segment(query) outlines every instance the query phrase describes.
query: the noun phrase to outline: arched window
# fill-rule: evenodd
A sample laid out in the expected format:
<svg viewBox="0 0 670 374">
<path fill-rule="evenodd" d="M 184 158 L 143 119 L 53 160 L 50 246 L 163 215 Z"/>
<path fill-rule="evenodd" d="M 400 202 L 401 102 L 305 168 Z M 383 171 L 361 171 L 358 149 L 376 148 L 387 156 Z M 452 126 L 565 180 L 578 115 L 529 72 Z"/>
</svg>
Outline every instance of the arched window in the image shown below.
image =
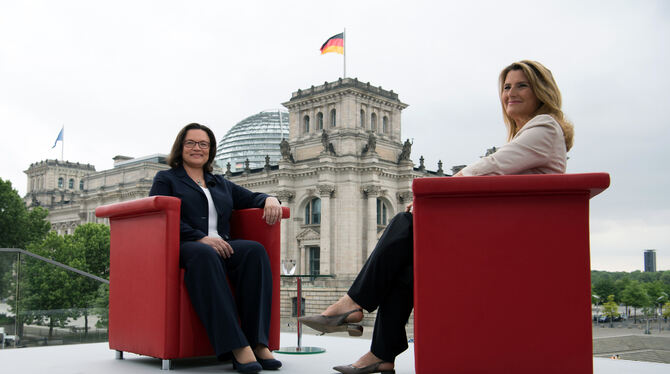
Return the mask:
<svg viewBox="0 0 670 374">
<path fill-rule="evenodd" d="M 320 204 L 320 198 L 313 198 L 305 207 L 305 225 L 316 225 L 320 224 L 321 213 Z"/>
<path fill-rule="evenodd" d="M 376 132 L 377 130 L 377 117 L 376 113 L 372 113 L 371 116 L 371 120 L 370 127 L 372 132 Z"/>
<path fill-rule="evenodd" d="M 309 133 L 310 127 L 310 119 L 308 115 L 306 115 L 303 117 L 304 131 L 305 133 Z"/>
<path fill-rule="evenodd" d="M 74 189 L 74 179 L 70 178 L 72 179 L 69 179 L 68 184 L 68 188 L 70 189 Z"/>
<path fill-rule="evenodd" d="M 323 130 L 323 113 L 319 112 L 317 115 L 317 126 L 316 130 Z"/>
<path fill-rule="evenodd" d="M 377 203 L 377 225 L 387 225 L 388 221 L 388 214 L 389 210 L 385 202 L 377 197 L 376 205 Z"/>
<path fill-rule="evenodd" d="M 80 180 L 79 186 L 79 190 L 83 191 L 84 189 L 84 181 L 82 180 Z"/>
<path fill-rule="evenodd" d="M 330 126 L 332 127 L 336 127 L 336 110 L 334 109 L 333 108 L 330 112 Z"/>
<path fill-rule="evenodd" d="M 58 180 L 58 188 L 63 188 L 64 186 L 64 179 L 63 177 L 59 177 Z"/>
<path fill-rule="evenodd" d="M 382 122 L 382 132 L 384 133 L 388 133 L 389 129 L 388 128 L 388 117 L 386 116 L 384 116 Z"/>
<path fill-rule="evenodd" d="M 365 112 L 362 108 L 360 111 L 360 127 L 365 128 Z"/>
</svg>

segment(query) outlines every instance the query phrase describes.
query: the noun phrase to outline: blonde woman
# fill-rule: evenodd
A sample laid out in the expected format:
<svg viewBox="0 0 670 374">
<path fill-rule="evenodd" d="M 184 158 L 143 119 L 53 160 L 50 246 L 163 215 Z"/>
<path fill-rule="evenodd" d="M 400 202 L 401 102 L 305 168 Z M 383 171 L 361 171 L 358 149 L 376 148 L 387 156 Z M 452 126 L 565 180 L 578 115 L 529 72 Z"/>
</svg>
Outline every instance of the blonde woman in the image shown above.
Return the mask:
<svg viewBox="0 0 670 374">
<path fill-rule="evenodd" d="M 330 306 L 320 315 L 301 317 L 301 321 L 306 325 L 321 332 L 349 331 L 350 335 L 359 336 L 364 328 L 357 323 L 363 319 L 363 308 L 369 312 L 378 309 L 370 350 L 352 364 L 333 367 L 339 372 L 349 374 L 378 373 L 394 373 L 394 361 L 396 356 L 408 348 L 405 326 L 413 307 L 413 234 L 411 203 L 406 212 L 396 215 L 388 226 L 346 295 Z M 503 175 L 508 174 L 541 174 L 564 173 L 566 168 L 567 152 L 572 146 L 574 130 L 572 125 L 564 117 L 561 107 L 561 94 L 550 71 L 538 62 L 525 60 L 508 65 L 499 75 L 499 91 L 504 120 L 508 130 L 508 142 L 496 152 L 463 169 L 453 176 Z"/>
</svg>

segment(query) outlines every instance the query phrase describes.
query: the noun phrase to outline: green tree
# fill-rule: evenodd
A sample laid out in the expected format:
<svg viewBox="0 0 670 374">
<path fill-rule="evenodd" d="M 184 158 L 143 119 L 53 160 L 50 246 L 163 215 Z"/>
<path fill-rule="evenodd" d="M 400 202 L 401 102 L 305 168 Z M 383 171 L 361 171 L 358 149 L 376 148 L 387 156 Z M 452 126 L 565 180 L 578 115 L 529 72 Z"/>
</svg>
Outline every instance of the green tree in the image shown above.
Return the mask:
<svg viewBox="0 0 670 374">
<path fill-rule="evenodd" d="M 663 306 L 663 310 L 662 315 L 666 318 L 670 318 L 670 301 L 668 302 L 666 302 Z"/>
<path fill-rule="evenodd" d="M 615 301 L 622 303 L 626 306 L 626 311 L 628 314 L 628 308 L 630 305 L 626 303 L 626 302 L 623 297 L 623 290 L 632 282 L 630 278 L 627 276 L 623 276 L 615 281 L 616 292 L 615 295 Z"/>
<path fill-rule="evenodd" d="M 78 226 L 72 236 L 72 246 L 76 257 L 70 265 L 76 268 L 105 279 L 109 279 L 109 252 L 110 234 L 109 229 L 106 225 L 93 223 L 89 223 Z M 85 277 L 78 278 L 78 291 L 81 295 L 75 300 L 74 305 L 81 310 L 85 320 L 85 325 L 84 334 L 87 335 L 89 327 L 89 308 L 105 302 L 97 299 L 109 293 L 99 293 L 99 288 L 101 285 L 98 281 Z M 108 313 L 105 310 L 103 314 Z M 100 317 L 104 319 L 105 315 Z"/>
<path fill-rule="evenodd" d="M 663 285 L 664 284 L 659 281 L 654 281 L 652 282 L 642 283 L 642 286 L 647 293 L 647 295 L 651 301 L 653 301 L 657 299 L 663 295 L 664 289 Z"/>
<path fill-rule="evenodd" d="M 96 323 L 96 327 L 107 327 L 109 322 L 109 284 L 100 284 L 99 289 L 98 287 L 96 298 L 94 302 L 94 305 L 98 311 L 99 320 Z"/>
<path fill-rule="evenodd" d="M 49 337 L 53 336 L 53 327 L 64 327 L 68 319 L 77 317 L 77 313 L 73 310 L 76 300 L 82 296 L 79 290 L 79 275 L 68 271 L 60 267 L 31 258 L 24 258 L 21 270 L 19 310 L 25 323 L 49 324 Z M 50 232 L 42 243 L 30 244 L 28 251 L 65 264 L 73 263 L 73 253 L 70 238 L 61 236 L 54 232 Z"/>
<path fill-rule="evenodd" d="M 44 209 L 38 207 L 29 211 L 18 193 L 12 186 L 10 181 L 5 181 L 0 178 L 0 248 L 16 248 L 25 249 L 31 243 L 42 240 L 46 235 L 50 228 L 49 222 L 45 220 L 49 212 Z M 15 261 L 15 257 L 6 253 L 0 256 L 0 298 L 8 297 L 13 289 L 12 268 Z"/>
<path fill-rule="evenodd" d="M 622 292 L 622 298 L 626 305 L 632 306 L 634 309 L 634 322 L 637 323 L 636 316 L 637 308 L 643 307 L 649 305 L 649 298 L 644 288 L 639 282 L 635 281 L 631 281 Z"/>
<path fill-rule="evenodd" d="M 608 277 L 609 278 L 602 278 L 594 283 L 592 289 L 592 293 L 599 295 L 602 299 L 601 301 L 605 302 L 604 298 L 608 295 L 616 295 L 618 292 L 615 285 L 614 281 Z"/>
<path fill-rule="evenodd" d="M 0 248 L 20 248 L 25 249 L 29 243 L 42 240 L 50 229 L 50 224 L 45 219 L 49 212 L 39 206 L 29 211 L 17 191 L 13 189 L 10 181 L 3 181 L 0 177 Z"/>
<path fill-rule="evenodd" d="M 614 318 L 619 316 L 618 309 L 618 305 L 614 300 L 614 295 L 609 295 L 607 298 L 607 303 L 606 301 L 603 305 L 603 314 L 609 317 L 610 323 L 610 327 L 612 327 Z"/>
<path fill-rule="evenodd" d="M 27 259 L 22 274 L 20 311 L 25 315 L 25 322 L 48 323 L 50 328 L 49 337 L 53 332 L 53 327 L 63 327 L 68 319 L 83 316 L 85 321 L 84 334 L 88 335 L 90 309 L 96 304 L 105 303 L 96 299 L 103 297 L 107 293 L 99 293 L 100 282 L 95 280 L 34 259 Z M 97 276 L 108 279 L 109 273 L 109 228 L 101 224 L 88 223 L 78 227 L 72 235 L 60 236 L 54 232 L 50 232 L 43 242 L 31 245 L 28 249 L 34 253 Z M 107 311 L 102 311 L 104 319 Z"/>
</svg>

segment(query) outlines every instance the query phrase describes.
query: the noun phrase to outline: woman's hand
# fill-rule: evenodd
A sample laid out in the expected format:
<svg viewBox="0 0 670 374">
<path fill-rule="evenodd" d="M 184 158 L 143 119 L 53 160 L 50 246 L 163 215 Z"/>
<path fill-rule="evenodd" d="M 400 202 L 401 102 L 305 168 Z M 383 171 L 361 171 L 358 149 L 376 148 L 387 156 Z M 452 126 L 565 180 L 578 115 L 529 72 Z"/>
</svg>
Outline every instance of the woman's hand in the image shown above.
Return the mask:
<svg viewBox="0 0 670 374">
<path fill-rule="evenodd" d="M 412 202 L 410 203 L 406 206 L 406 207 L 405 211 L 409 213 L 413 212 L 412 211 L 413 206 L 413 202 Z"/>
<path fill-rule="evenodd" d="M 265 199 L 264 212 L 262 217 L 268 225 L 272 225 L 278 221 L 282 219 L 282 208 L 280 204 L 278 199 L 274 197 L 269 197 Z"/>
<path fill-rule="evenodd" d="M 208 245 L 214 249 L 221 257 L 226 259 L 231 257 L 234 252 L 232 248 L 229 243 L 224 240 L 220 238 L 206 236 L 197 241 L 207 245 Z"/>
</svg>

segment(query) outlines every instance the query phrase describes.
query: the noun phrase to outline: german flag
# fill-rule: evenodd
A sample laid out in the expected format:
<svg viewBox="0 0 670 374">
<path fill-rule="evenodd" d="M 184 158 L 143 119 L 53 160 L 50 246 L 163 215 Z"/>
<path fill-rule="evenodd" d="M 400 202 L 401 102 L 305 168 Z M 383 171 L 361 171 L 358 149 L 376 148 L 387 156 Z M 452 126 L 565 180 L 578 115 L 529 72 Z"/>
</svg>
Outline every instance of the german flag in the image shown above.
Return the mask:
<svg viewBox="0 0 670 374">
<path fill-rule="evenodd" d="M 343 33 L 338 33 L 340 34 L 335 35 L 330 38 L 324 43 L 320 49 L 322 55 L 323 54 L 331 52 L 335 52 L 340 54 L 344 54 L 344 38 Z"/>
</svg>

